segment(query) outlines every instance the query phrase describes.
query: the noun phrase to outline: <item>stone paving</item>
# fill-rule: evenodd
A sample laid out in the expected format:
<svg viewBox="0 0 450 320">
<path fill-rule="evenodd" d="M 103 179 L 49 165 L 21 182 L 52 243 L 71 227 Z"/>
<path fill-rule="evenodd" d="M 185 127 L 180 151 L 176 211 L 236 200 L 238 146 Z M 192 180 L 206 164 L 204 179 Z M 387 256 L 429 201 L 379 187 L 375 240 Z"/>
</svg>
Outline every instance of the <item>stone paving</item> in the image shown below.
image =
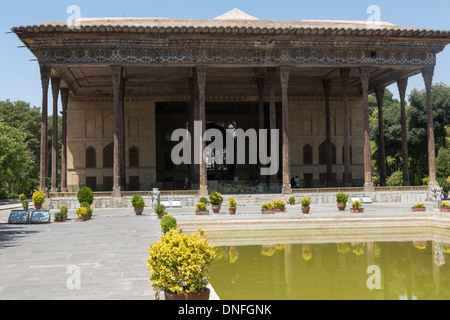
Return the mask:
<svg viewBox="0 0 450 320">
<path fill-rule="evenodd" d="M 162 235 L 160 227 L 160 220 L 146 208 L 143 216 L 135 216 L 133 208 L 115 209 L 95 209 L 93 219 L 85 222 L 76 222 L 76 210 L 69 210 L 69 220 L 65 223 L 54 223 L 38 225 L 18 225 L 6 224 L 11 207 L 4 211 L 0 209 L 0 299 L 6 300 L 21 299 L 31 300 L 36 299 L 73 299 L 77 300 L 90 299 L 134 299 L 154 300 L 154 293 L 148 279 L 149 273 L 147 266 L 148 250 L 149 245 L 159 240 Z M 266 228 L 280 220 L 288 221 L 286 225 L 322 219 L 343 219 L 383 217 L 411 217 L 411 203 L 379 203 L 365 205 L 366 214 L 355 216 L 347 212 L 338 214 L 335 204 L 324 204 L 312 206 L 310 215 L 301 215 L 299 205 L 287 207 L 287 212 L 274 215 L 262 215 L 259 206 L 239 206 L 236 216 L 232 216 L 227 213 L 227 207 L 223 206 L 220 213 L 207 216 L 194 216 L 195 207 L 175 208 L 168 208 L 167 212 L 178 219 L 180 225 L 189 232 L 204 224 L 206 232 L 214 227 L 227 229 L 234 225 L 251 228 L 255 221 L 266 223 Z M 428 211 L 419 217 L 434 217 L 432 203 L 426 203 Z"/>
</svg>

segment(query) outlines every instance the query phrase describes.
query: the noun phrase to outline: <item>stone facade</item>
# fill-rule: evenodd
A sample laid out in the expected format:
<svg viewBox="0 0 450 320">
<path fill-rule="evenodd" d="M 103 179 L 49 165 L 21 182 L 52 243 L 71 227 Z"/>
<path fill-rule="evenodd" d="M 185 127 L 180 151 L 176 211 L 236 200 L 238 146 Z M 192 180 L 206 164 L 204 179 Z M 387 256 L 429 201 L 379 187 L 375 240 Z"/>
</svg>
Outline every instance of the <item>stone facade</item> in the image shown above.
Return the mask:
<svg viewBox="0 0 450 320">
<path fill-rule="evenodd" d="M 104 181 L 113 176 L 113 167 L 104 168 L 104 149 L 113 142 L 113 118 L 112 99 L 97 99 L 71 99 L 68 108 L 68 160 L 68 186 L 69 192 L 77 191 L 82 186 L 87 185 L 87 178 L 96 179 L 96 190 L 100 191 L 105 190 Z M 149 189 L 156 181 L 155 113 L 155 103 L 150 99 L 127 99 L 125 113 L 125 150 L 128 151 L 133 146 L 137 148 L 139 156 L 139 167 L 130 167 L 129 152 L 125 152 L 128 184 L 130 176 L 139 177 L 139 183 L 143 189 Z M 86 168 L 87 163 L 86 158 L 88 148 L 93 148 L 95 152 L 95 167 Z"/>
</svg>

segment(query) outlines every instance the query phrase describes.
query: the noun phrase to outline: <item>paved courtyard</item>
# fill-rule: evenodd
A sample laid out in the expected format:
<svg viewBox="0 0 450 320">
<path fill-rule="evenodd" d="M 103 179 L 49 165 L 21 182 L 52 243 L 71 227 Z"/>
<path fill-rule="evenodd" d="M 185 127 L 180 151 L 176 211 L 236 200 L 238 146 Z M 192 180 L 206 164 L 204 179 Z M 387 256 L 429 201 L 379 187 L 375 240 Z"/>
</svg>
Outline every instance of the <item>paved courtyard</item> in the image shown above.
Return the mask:
<svg viewBox="0 0 450 320">
<path fill-rule="evenodd" d="M 162 235 L 160 228 L 160 220 L 150 213 L 150 208 L 146 208 L 143 216 L 136 216 L 132 208 L 116 209 L 95 209 L 92 220 L 84 222 L 76 222 L 75 210 L 69 210 L 69 220 L 65 223 L 55 223 L 36 225 L 17 225 L 7 224 L 10 208 L 4 206 L 0 213 L 0 299 L 8 300 L 15 299 L 136 299 L 153 300 L 154 294 L 148 278 L 149 272 L 147 267 L 148 249 L 149 245 L 159 240 Z M 180 221 L 183 227 L 188 233 L 204 223 L 206 232 L 239 225 L 243 227 L 254 226 L 255 223 L 264 223 L 266 229 L 278 220 L 283 220 L 287 225 L 304 221 L 320 221 L 361 218 L 368 219 L 379 217 L 399 217 L 400 219 L 413 216 L 408 203 L 383 203 L 367 205 L 365 215 L 352 216 L 348 211 L 337 215 L 336 205 L 328 204 L 314 205 L 311 210 L 311 214 L 307 216 L 300 213 L 300 206 L 287 206 L 287 212 L 274 215 L 262 215 L 258 206 L 240 206 L 235 217 L 228 215 L 226 206 L 222 208 L 221 213 L 208 216 L 195 216 L 193 207 L 181 208 L 168 208 L 168 212 Z M 432 204 L 427 202 L 427 213 L 419 215 L 426 218 L 434 215 Z"/>
</svg>

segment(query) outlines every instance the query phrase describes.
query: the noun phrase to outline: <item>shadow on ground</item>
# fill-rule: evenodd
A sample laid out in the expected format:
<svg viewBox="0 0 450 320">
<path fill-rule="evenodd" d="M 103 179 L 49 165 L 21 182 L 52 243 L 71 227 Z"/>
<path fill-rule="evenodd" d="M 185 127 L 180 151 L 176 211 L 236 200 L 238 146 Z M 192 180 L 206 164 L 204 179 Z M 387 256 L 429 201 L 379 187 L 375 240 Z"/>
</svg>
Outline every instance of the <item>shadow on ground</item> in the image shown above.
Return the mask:
<svg viewBox="0 0 450 320">
<path fill-rule="evenodd" d="M 5 248 L 17 246 L 17 241 L 21 238 L 23 238 L 31 234 L 39 232 L 35 230 L 29 230 L 26 226 L 18 225 L 4 224 L 0 224 L 0 250 Z"/>
</svg>

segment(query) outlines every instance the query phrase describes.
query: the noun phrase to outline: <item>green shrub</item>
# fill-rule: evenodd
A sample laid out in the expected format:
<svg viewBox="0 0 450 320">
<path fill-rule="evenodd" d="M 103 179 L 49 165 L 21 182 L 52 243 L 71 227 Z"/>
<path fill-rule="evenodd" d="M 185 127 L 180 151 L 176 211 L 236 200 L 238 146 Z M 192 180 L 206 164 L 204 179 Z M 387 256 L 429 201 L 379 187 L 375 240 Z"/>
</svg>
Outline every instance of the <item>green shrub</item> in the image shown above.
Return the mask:
<svg viewBox="0 0 450 320">
<path fill-rule="evenodd" d="M 60 208 L 60 212 L 64 215 L 66 215 L 68 212 L 68 206 L 64 205 L 61 205 Z"/>
<path fill-rule="evenodd" d="M 168 232 L 172 229 L 174 229 L 178 227 L 177 225 L 177 221 L 174 217 L 167 215 L 166 215 L 162 218 L 161 223 L 161 229 L 163 233 L 167 233 Z"/>
<path fill-rule="evenodd" d="M 201 197 L 199 201 L 199 202 L 207 204 L 208 203 L 208 199 L 205 197 Z"/>
<path fill-rule="evenodd" d="M 166 209 L 164 205 L 160 204 L 156 206 L 155 209 L 155 213 L 159 215 L 164 215 L 168 213 L 164 211 L 166 210 L 164 209 Z"/>
<path fill-rule="evenodd" d="M 28 200 L 24 200 L 22 203 L 23 208 L 24 210 L 28 210 L 29 205 L 29 201 Z"/>
<path fill-rule="evenodd" d="M 295 203 L 295 197 L 291 196 L 289 199 L 290 204 L 291 203 Z"/>
<path fill-rule="evenodd" d="M 143 196 L 141 196 L 137 194 L 136 196 L 135 194 L 131 200 L 132 206 L 136 208 L 141 208 L 145 207 L 145 203 L 142 197 Z"/>
<path fill-rule="evenodd" d="M 348 194 L 342 193 L 338 193 L 340 194 L 336 194 L 336 202 L 339 203 L 347 203 L 349 196 Z"/>
<path fill-rule="evenodd" d="M 80 189 L 77 194 L 77 198 L 80 204 L 86 202 L 90 205 L 93 203 L 93 194 L 92 190 L 88 187 L 84 187 Z"/>
</svg>

